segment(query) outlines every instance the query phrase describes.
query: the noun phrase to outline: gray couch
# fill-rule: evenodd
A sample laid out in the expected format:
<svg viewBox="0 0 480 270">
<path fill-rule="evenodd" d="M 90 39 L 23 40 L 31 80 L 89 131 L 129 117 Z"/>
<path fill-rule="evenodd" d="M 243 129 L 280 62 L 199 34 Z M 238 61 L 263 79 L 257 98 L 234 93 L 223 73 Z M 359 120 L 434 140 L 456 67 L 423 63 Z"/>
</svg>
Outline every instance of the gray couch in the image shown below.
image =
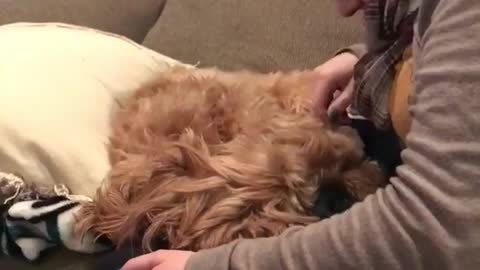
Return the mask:
<svg viewBox="0 0 480 270">
<path fill-rule="evenodd" d="M 215 66 L 225 69 L 236 69 L 245 68 L 261 71 L 282 70 L 312 68 L 326 60 L 339 48 L 357 42 L 362 34 L 357 19 L 347 20 L 337 18 L 331 1 L 323 0 L 161 0 L 0 0 L 0 25 L 16 22 L 61 22 L 86 26 L 123 35 L 154 50 L 185 62 L 202 66 Z M 46 269 L 70 269 L 74 270 L 87 269 L 97 257 L 72 253 L 61 249 L 57 249 L 36 264 L 31 264 L 5 257 L 0 257 L 0 269 L 11 270 Z"/>
</svg>

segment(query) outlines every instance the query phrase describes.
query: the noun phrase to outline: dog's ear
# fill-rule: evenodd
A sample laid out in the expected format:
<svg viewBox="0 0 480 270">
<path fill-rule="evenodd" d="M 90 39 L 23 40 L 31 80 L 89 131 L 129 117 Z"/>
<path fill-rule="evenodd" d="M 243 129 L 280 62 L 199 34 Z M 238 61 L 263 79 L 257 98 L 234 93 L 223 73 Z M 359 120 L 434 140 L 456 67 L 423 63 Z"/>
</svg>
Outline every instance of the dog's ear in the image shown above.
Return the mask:
<svg viewBox="0 0 480 270">
<path fill-rule="evenodd" d="M 339 168 L 339 176 L 340 184 L 344 186 L 350 194 L 357 199 L 362 200 L 368 195 L 374 193 L 379 188 L 384 186 L 386 182 L 384 175 L 378 166 L 364 159 L 363 152 L 356 141 L 352 138 L 352 134 L 346 134 L 336 131 L 330 131 L 329 136 L 334 149 L 333 156 L 336 157 Z"/>
<path fill-rule="evenodd" d="M 314 173 L 320 175 L 320 186 L 331 184 L 338 185 L 345 188 L 351 195 L 357 199 L 362 200 L 368 195 L 374 192 L 378 188 L 384 185 L 385 180 L 381 171 L 378 167 L 364 160 L 362 153 L 355 142 L 349 136 L 333 131 L 328 131 L 313 138 L 306 148 L 310 163 L 310 167 Z"/>
<path fill-rule="evenodd" d="M 386 184 L 386 180 L 381 171 L 379 167 L 372 163 L 368 161 L 363 161 L 358 165 L 346 171 L 342 172 L 342 182 L 347 191 L 358 200 L 363 200 L 369 195 L 374 193 L 380 188 L 384 187 Z"/>
<path fill-rule="evenodd" d="M 334 131 L 337 133 L 342 135 L 349 140 L 351 146 L 353 151 L 359 156 L 363 156 L 364 154 L 364 144 L 360 136 L 356 130 L 348 126 L 337 126 L 339 127 L 335 127 Z"/>
</svg>

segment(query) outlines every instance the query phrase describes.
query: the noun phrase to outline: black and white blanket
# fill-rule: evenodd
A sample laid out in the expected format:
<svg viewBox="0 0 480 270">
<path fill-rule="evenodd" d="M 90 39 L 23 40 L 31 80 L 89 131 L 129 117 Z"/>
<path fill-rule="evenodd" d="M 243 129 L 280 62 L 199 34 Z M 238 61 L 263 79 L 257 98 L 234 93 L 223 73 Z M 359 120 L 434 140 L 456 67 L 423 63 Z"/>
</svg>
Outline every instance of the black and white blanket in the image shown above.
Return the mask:
<svg viewBox="0 0 480 270">
<path fill-rule="evenodd" d="M 26 186 L 22 179 L 13 175 L 0 173 L 0 182 L 4 182 L 3 193 L 4 198 L 0 203 L 0 254 L 22 258 L 32 262 L 39 259 L 44 252 L 50 249 L 61 246 L 73 251 L 85 253 L 96 253 L 109 249 L 109 245 L 98 240 L 92 235 L 87 235 L 82 238 L 74 234 L 75 215 L 81 207 L 80 198 L 74 196 L 70 196 L 65 188 L 56 188 L 49 194 L 39 192 L 35 189 Z"/>
</svg>

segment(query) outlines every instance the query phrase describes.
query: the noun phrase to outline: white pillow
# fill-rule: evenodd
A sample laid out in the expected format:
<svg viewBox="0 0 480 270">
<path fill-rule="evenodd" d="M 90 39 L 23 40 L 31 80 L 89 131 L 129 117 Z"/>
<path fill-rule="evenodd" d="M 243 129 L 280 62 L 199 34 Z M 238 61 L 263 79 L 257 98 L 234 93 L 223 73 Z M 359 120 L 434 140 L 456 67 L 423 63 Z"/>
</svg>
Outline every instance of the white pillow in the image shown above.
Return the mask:
<svg viewBox="0 0 480 270">
<path fill-rule="evenodd" d="M 62 183 L 68 186 L 74 194 L 92 196 L 110 169 L 106 147 L 110 133 L 111 117 L 120 102 L 136 89 L 170 67 L 184 65 L 170 58 L 163 56 L 120 36 L 91 29 L 71 25 L 47 23 L 20 23 L 0 27 L 0 171 L 20 174 L 27 181 L 45 185 Z"/>
</svg>

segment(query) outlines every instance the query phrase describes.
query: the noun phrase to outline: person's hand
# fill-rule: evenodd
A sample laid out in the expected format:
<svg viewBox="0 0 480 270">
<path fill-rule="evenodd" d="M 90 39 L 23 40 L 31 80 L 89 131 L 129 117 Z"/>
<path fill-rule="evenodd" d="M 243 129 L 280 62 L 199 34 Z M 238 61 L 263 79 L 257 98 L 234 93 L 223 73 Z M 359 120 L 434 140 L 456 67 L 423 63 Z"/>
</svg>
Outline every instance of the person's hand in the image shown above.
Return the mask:
<svg viewBox="0 0 480 270">
<path fill-rule="evenodd" d="M 134 258 L 128 261 L 120 270 L 184 270 L 186 265 L 187 261 L 193 253 L 189 251 L 171 250 L 160 250 L 151 253 Z"/>
<path fill-rule="evenodd" d="M 350 53 L 343 53 L 338 55 L 316 68 L 315 71 L 318 77 L 313 94 L 316 114 L 321 117 L 325 117 L 334 113 L 339 115 L 344 114 L 346 109 L 351 103 L 353 95 L 353 69 L 358 60 L 356 56 Z"/>
</svg>

